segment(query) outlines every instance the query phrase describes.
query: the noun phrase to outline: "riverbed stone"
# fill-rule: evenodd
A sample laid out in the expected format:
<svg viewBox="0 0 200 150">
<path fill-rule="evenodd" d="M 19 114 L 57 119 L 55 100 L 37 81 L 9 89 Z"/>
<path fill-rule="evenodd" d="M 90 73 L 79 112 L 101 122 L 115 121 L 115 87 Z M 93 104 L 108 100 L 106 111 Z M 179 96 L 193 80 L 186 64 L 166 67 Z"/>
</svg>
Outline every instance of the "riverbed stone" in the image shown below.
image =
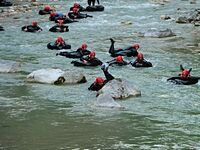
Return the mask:
<svg viewBox="0 0 200 150">
<path fill-rule="evenodd" d="M 27 82 L 36 82 L 40 83 L 57 84 L 69 84 L 84 83 L 86 82 L 86 78 L 85 77 L 82 73 L 75 71 L 64 71 L 60 69 L 48 68 L 46 69 L 41 69 L 34 71 L 27 76 Z"/>
<path fill-rule="evenodd" d="M 172 30 L 167 28 L 168 29 L 162 29 L 152 28 L 148 30 L 144 33 L 140 33 L 142 32 L 136 33 L 139 35 L 137 36 L 144 37 L 149 37 L 158 38 L 162 38 L 176 36 L 176 35 Z"/>
<path fill-rule="evenodd" d="M 13 73 L 21 71 L 21 64 L 18 62 L 7 60 L 0 60 L 0 73 Z"/>
<path fill-rule="evenodd" d="M 115 108 L 123 108 L 123 106 L 122 106 L 114 100 L 112 96 L 110 95 L 112 94 L 106 93 L 104 94 L 100 94 L 94 103 L 94 104 L 96 107 L 100 107 Z"/>
</svg>

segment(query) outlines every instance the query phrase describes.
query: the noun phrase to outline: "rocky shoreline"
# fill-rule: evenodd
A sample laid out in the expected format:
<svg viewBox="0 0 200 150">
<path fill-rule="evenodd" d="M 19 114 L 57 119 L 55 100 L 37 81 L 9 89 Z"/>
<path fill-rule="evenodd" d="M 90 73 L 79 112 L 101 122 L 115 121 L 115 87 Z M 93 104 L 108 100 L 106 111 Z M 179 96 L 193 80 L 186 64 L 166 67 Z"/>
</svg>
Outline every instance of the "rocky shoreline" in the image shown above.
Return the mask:
<svg viewBox="0 0 200 150">
<path fill-rule="evenodd" d="M 38 2 L 34 0 L 16 0 L 13 4 L 13 6 L 5 7 L 0 7 L 0 20 L 4 19 L 6 17 L 14 16 L 18 14 L 18 15 L 23 13 L 32 12 L 32 9 L 35 9 L 43 5 L 44 5 L 44 3 Z"/>
</svg>

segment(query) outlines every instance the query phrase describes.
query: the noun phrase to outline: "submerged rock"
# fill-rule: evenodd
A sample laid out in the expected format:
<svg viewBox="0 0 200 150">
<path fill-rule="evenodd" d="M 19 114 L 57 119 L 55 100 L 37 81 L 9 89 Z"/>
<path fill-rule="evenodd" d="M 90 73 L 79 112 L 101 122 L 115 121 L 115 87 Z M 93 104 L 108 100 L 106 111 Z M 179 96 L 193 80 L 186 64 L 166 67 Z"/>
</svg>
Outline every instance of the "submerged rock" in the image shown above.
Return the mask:
<svg viewBox="0 0 200 150">
<path fill-rule="evenodd" d="M 164 20 L 168 20 L 172 18 L 171 17 L 167 15 L 162 15 L 161 14 L 160 19 Z"/>
<path fill-rule="evenodd" d="M 56 69 L 49 68 L 45 69 L 42 69 L 34 71 L 27 76 L 27 81 L 30 82 L 46 83 L 53 84 L 67 84 L 84 83 L 86 82 L 86 78 L 85 77 L 82 73 L 73 71 L 64 71 L 60 69 Z"/>
<path fill-rule="evenodd" d="M 101 107 L 116 108 L 123 108 L 120 104 L 115 101 L 110 94 L 103 94 L 99 95 L 97 99 L 94 104 L 96 105 L 94 106 Z"/>
<path fill-rule="evenodd" d="M 0 60 L 0 73 L 12 73 L 21 71 L 21 66 L 19 62 L 12 61 L 6 60 Z"/>
<path fill-rule="evenodd" d="M 152 28 L 147 31 L 148 32 L 143 33 L 139 33 L 138 32 L 139 36 L 143 37 L 147 37 L 162 38 L 176 36 L 176 34 L 170 29 L 161 30 L 154 28 Z"/>
</svg>

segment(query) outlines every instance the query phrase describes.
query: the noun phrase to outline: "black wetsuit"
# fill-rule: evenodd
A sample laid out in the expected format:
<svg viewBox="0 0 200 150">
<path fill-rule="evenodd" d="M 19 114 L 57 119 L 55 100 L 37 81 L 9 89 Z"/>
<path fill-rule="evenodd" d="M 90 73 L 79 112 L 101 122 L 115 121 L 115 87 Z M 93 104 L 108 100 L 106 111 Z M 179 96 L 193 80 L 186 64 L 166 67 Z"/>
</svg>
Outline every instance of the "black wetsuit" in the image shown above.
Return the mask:
<svg viewBox="0 0 200 150">
<path fill-rule="evenodd" d="M 58 23 L 58 20 L 63 20 L 63 24 L 71 23 L 75 22 L 79 22 L 77 20 L 71 19 L 67 17 L 61 17 L 63 18 L 57 17 L 58 18 L 55 17 L 54 21 L 55 19 L 55 23 Z"/>
<path fill-rule="evenodd" d="M 47 44 L 47 48 L 50 49 L 54 50 L 53 49 L 59 50 L 64 49 L 71 49 L 71 45 L 64 43 L 66 42 L 63 43 L 51 42 Z"/>
<path fill-rule="evenodd" d="M 80 5 L 77 7 L 79 10 L 80 11 L 85 11 L 86 9 Z M 72 9 L 76 7 L 72 7 L 71 6 L 70 11 L 74 10 Z"/>
<path fill-rule="evenodd" d="M 109 65 L 110 66 L 114 64 L 119 66 L 128 65 L 129 63 L 123 60 L 122 62 L 115 61 L 117 60 L 115 59 L 112 60 L 107 62 Z"/>
<path fill-rule="evenodd" d="M 81 19 L 89 17 L 94 17 L 87 14 L 83 14 L 79 12 L 77 13 L 72 12 L 74 11 L 70 11 L 68 14 L 69 18 L 72 19 Z"/>
<path fill-rule="evenodd" d="M 112 57 L 123 56 L 131 57 L 132 56 L 137 56 L 138 53 L 137 50 L 132 47 L 131 46 L 124 49 L 116 49 L 118 50 L 114 49 L 114 42 L 116 41 L 111 40 L 111 45 L 109 50 L 109 54 L 110 53 Z"/>
<path fill-rule="evenodd" d="M 140 63 L 137 59 L 133 62 L 130 62 L 133 67 L 152 67 L 152 63 L 145 60 L 144 60 L 141 62 Z"/>
<path fill-rule="evenodd" d="M 106 78 L 107 79 L 103 81 L 105 82 L 101 85 L 98 84 L 94 82 L 95 83 L 92 83 L 88 89 L 89 90 L 95 91 L 99 91 L 105 84 L 111 80 L 115 79 L 114 78 L 107 70 L 103 70 L 104 74 Z"/>
<path fill-rule="evenodd" d="M 49 31 L 54 32 L 68 32 L 69 31 L 68 26 L 64 25 L 59 26 L 61 25 L 56 25 L 54 26 L 53 27 L 49 29 Z"/>
<path fill-rule="evenodd" d="M 22 29 L 22 31 L 29 32 L 33 32 L 42 31 L 42 30 L 39 26 L 27 25 L 29 26 L 24 26 L 20 29 Z"/>
<path fill-rule="evenodd" d="M 104 64 L 102 62 L 102 61 L 95 57 L 95 58 L 90 59 L 90 57 L 88 56 L 84 57 L 83 57 L 79 60 L 84 61 L 85 61 L 92 66 L 96 66 Z"/>
<path fill-rule="evenodd" d="M 88 5 L 91 6 L 91 3 L 94 7 L 95 5 L 96 0 L 88 0 Z M 100 4 L 99 1 L 100 0 L 97 0 L 97 3 Z"/>
<path fill-rule="evenodd" d="M 55 54 L 57 55 L 66 56 L 64 57 L 71 58 L 80 58 L 84 56 L 85 55 L 89 55 L 90 53 L 90 51 L 88 50 L 83 50 L 80 48 L 79 47 L 76 51 L 68 52 L 62 52 Z"/>
<path fill-rule="evenodd" d="M 51 9 L 47 11 L 45 10 L 39 10 L 39 15 L 44 15 L 49 14 L 54 10 Z"/>
</svg>

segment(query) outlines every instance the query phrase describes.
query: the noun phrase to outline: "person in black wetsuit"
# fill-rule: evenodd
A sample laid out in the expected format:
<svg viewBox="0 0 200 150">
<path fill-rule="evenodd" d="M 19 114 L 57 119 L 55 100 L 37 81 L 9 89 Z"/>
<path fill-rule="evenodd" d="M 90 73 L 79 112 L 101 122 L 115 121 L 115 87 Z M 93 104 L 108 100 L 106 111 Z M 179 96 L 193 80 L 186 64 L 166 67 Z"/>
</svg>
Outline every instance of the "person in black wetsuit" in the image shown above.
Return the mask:
<svg viewBox="0 0 200 150">
<path fill-rule="evenodd" d="M 88 4 L 90 7 L 92 3 L 92 6 L 96 6 L 95 5 L 96 0 L 88 0 Z M 100 4 L 99 0 L 97 0 L 97 3 Z"/>
<path fill-rule="evenodd" d="M 68 32 L 69 30 L 67 25 L 63 25 L 63 20 L 58 20 L 58 21 L 57 25 L 54 26 L 49 29 L 50 32 Z"/>
<path fill-rule="evenodd" d="M 80 19 L 90 17 L 94 17 L 87 14 L 84 14 L 80 13 L 78 8 L 73 8 L 72 11 L 69 12 L 68 15 L 70 19 Z"/>
<path fill-rule="evenodd" d="M 142 53 L 140 52 L 138 52 L 138 54 L 135 60 L 135 61 L 129 63 L 134 67 L 152 67 L 152 64 L 144 59 L 144 57 Z"/>
<path fill-rule="evenodd" d="M 133 45 L 128 47 L 124 49 L 115 49 L 114 46 L 115 41 L 111 38 L 110 41 L 111 41 L 111 45 L 109 50 L 109 54 L 110 53 L 112 57 L 123 56 L 131 57 L 132 56 L 137 56 L 138 52 L 137 51 L 139 48 L 140 47 L 139 44 L 135 43 L 137 44 L 133 44 Z"/>
<path fill-rule="evenodd" d="M 180 65 L 181 72 L 178 76 L 172 77 L 167 79 L 167 81 L 177 84 L 182 85 L 190 85 L 198 83 L 198 81 L 200 78 L 200 77 L 195 76 L 191 76 L 190 73 L 192 70 L 192 69 L 191 67 L 188 71 L 188 69 L 184 69 L 182 65 Z"/>
<path fill-rule="evenodd" d="M 39 27 L 37 22 L 33 21 L 35 22 L 32 22 L 32 25 L 24 26 L 22 27 L 22 31 L 29 32 L 35 32 L 42 31 L 42 28 Z"/>
<path fill-rule="evenodd" d="M 51 14 L 50 13 L 54 10 L 48 5 L 46 5 L 43 10 L 40 10 L 39 13 L 41 15 Z"/>
<path fill-rule="evenodd" d="M 94 52 L 90 52 L 90 54 L 88 56 L 80 58 L 81 61 L 89 65 L 90 66 L 95 66 L 102 65 L 102 60 L 101 62 L 98 58 L 94 57 L 96 56 L 96 53 Z"/>
<path fill-rule="evenodd" d="M 192 68 L 188 69 L 190 70 L 184 69 L 182 65 L 180 65 L 181 73 L 179 75 L 180 79 L 183 80 L 188 80 L 189 78 L 190 77 L 191 77 L 190 73 L 192 70 Z"/>
<path fill-rule="evenodd" d="M 105 84 L 111 80 L 115 79 L 114 78 L 108 71 L 108 67 L 109 65 L 105 63 L 106 64 L 103 64 L 101 68 L 103 71 L 106 78 L 106 79 L 101 78 L 103 77 L 97 77 L 93 83 L 92 83 L 88 89 L 88 90 L 95 91 L 99 91 Z"/>
<path fill-rule="evenodd" d="M 61 52 L 56 54 L 56 56 L 59 55 L 64 56 L 68 58 L 80 58 L 84 56 L 85 55 L 89 55 L 90 53 L 89 49 L 88 51 L 87 48 L 87 44 L 83 43 L 85 44 L 82 44 L 80 48 L 79 47 L 76 51 L 68 52 Z"/>
<path fill-rule="evenodd" d="M 78 3 L 74 3 L 73 6 L 74 7 L 70 7 L 70 11 L 73 11 L 73 8 L 78 8 L 78 11 L 85 11 L 86 9 L 79 4 Z"/>
<path fill-rule="evenodd" d="M 110 66 L 111 65 L 115 64 L 119 66 L 128 65 L 129 63 L 125 61 L 124 60 L 122 56 L 117 56 L 116 58 L 112 60 L 107 62 Z"/>
<path fill-rule="evenodd" d="M 50 49 L 54 50 L 53 49 L 59 50 L 64 49 L 71 49 L 71 45 L 65 43 L 64 39 L 60 36 L 56 39 L 56 41 L 55 42 L 51 42 L 47 44 L 47 48 Z"/>
</svg>

